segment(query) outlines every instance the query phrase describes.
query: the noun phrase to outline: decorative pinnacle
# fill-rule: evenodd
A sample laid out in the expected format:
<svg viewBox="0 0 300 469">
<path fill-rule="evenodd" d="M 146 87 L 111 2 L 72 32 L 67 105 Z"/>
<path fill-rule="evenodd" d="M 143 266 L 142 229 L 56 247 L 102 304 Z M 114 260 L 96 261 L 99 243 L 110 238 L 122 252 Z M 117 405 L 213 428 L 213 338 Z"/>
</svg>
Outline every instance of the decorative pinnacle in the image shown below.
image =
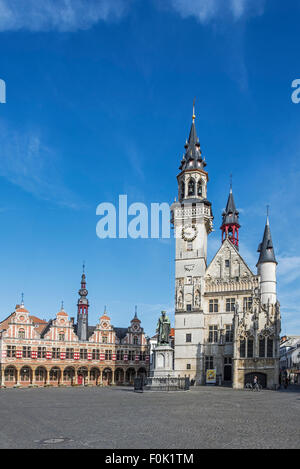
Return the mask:
<svg viewBox="0 0 300 469">
<path fill-rule="evenodd" d="M 230 174 L 230 193 L 232 193 L 232 174 Z"/>
<path fill-rule="evenodd" d="M 21 305 L 24 306 L 24 293 L 21 293 Z"/>
<path fill-rule="evenodd" d="M 83 273 L 85 273 L 85 261 L 83 261 Z"/>
<path fill-rule="evenodd" d="M 193 117 L 192 115 L 193 121 L 194 121 L 196 117 L 195 112 L 195 106 L 196 98 L 194 98 L 193 103 Z"/>
<path fill-rule="evenodd" d="M 270 206 L 269 205 L 265 206 L 267 207 L 267 225 L 269 225 L 269 212 Z"/>
<path fill-rule="evenodd" d="M 61 304 L 61 311 L 65 310 L 64 309 L 64 301 L 62 301 Z"/>
</svg>

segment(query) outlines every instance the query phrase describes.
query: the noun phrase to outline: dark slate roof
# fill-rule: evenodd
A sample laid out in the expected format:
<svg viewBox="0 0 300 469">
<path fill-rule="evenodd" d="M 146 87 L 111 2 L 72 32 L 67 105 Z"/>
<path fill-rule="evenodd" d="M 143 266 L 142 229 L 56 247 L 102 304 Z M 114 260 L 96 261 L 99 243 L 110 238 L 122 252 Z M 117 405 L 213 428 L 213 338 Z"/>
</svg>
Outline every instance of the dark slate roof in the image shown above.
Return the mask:
<svg viewBox="0 0 300 469">
<path fill-rule="evenodd" d="M 181 162 L 179 169 L 182 171 L 189 169 L 204 169 L 206 163 L 203 159 L 199 141 L 196 130 L 194 117 L 193 122 L 191 128 L 188 141 L 185 146 L 185 153 Z"/>
<path fill-rule="evenodd" d="M 267 218 L 263 239 L 262 243 L 259 244 L 258 251 L 260 254 L 257 266 L 262 263 L 270 262 L 274 262 L 277 264 L 272 240 L 269 222 L 269 218 Z"/>
<path fill-rule="evenodd" d="M 45 335 L 49 330 L 53 322 L 53 320 L 51 319 L 43 330 L 41 334 L 41 338 L 44 338 Z"/>
<path fill-rule="evenodd" d="M 96 328 L 96 326 L 88 326 L 88 338 L 91 337 L 94 332 Z"/>
<path fill-rule="evenodd" d="M 222 225 L 231 224 L 239 224 L 239 213 L 236 208 L 232 191 L 230 188 L 230 192 L 227 203 L 226 208 L 222 215 L 223 219 L 222 221 Z"/>
<path fill-rule="evenodd" d="M 118 328 L 114 327 L 114 332 L 115 330 L 116 336 L 119 338 L 120 342 L 126 335 L 128 331 L 128 328 Z"/>
</svg>

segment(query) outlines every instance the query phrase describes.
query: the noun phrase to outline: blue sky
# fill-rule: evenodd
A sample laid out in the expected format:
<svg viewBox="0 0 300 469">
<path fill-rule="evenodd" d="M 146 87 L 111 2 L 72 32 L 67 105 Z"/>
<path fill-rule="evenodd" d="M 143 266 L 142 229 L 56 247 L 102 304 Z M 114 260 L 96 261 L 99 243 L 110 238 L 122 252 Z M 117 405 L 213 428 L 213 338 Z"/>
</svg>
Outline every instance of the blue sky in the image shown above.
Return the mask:
<svg viewBox="0 0 300 469">
<path fill-rule="evenodd" d="M 168 309 L 173 320 L 174 276 L 174 240 L 101 240 L 96 237 L 96 206 L 102 202 L 117 202 L 119 194 L 128 194 L 128 202 L 172 202 L 177 194 L 176 176 L 191 122 L 193 99 L 196 95 L 197 129 L 210 178 L 208 195 L 213 204 L 215 231 L 209 238 L 209 260 L 219 247 L 221 214 L 228 196 L 230 172 L 233 176 L 234 197 L 241 213 L 241 253 L 254 270 L 258 255 L 256 251 L 264 230 L 266 205 L 270 204 L 271 230 L 278 260 L 278 291 L 282 309 L 283 333 L 300 334 L 300 246 L 299 169 L 300 141 L 299 128 L 300 106 L 291 102 L 291 82 L 299 77 L 299 2 L 291 0 L 286 4 L 278 0 L 88 0 L 0 0 L 0 77 L 7 83 L 7 104 L 0 104 L 0 179 L 1 261 L 0 278 L 2 289 L 0 306 L 1 318 L 9 314 L 24 292 L 26 305 L 32 314 L 48 319 L 55 315 L 63 299 L 69 316 L 75 316 L 82 261 L 86 261 L 91 323 L 96 323 L 106 304 L 114 326 L 128 326 L 136 303 L 146 333 L 153 334 L 160 309 Z"/>
</svg>

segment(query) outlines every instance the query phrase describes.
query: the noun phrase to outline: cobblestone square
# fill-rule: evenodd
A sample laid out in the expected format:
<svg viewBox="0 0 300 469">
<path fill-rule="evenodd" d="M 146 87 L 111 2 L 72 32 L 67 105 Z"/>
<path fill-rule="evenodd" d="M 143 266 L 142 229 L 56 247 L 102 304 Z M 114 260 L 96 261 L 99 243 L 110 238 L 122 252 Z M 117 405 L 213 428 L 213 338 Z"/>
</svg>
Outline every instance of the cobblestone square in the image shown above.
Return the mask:
<svg viewBox="0 0 300 469">
<path fill-rule="evenodd" d="M 288 390 L 255 392 L 247 391 L 235 391 L 229 388 L 207 387 L 194 388 L 187 392 L 159 393 L 134 393 L 132 388 L 113 387 L 109 388 L 89 388 L 77 387 L 71 388 L 9 389 L 0 391 L 0 448 L 87 448 L 128 449 L 137 448 L 154 449 L 237 448 L 300 448 L 300 388 L 292 388 Z"/>
</svg>

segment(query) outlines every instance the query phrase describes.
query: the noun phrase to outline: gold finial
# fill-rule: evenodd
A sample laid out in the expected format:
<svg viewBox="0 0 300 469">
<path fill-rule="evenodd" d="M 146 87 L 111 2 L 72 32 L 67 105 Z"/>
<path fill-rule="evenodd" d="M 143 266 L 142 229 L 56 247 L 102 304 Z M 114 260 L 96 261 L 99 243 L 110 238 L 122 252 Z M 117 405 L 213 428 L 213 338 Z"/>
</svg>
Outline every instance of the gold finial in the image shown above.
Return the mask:
<svg viewBox="0 0 300 469">
<path fill-rule="evenodd" d="M 194 98 L 193 105 L 193 121 L 194 121 L 196 117 L 195 112 L 195 106 L 196 98 Z"/>
</svg>

